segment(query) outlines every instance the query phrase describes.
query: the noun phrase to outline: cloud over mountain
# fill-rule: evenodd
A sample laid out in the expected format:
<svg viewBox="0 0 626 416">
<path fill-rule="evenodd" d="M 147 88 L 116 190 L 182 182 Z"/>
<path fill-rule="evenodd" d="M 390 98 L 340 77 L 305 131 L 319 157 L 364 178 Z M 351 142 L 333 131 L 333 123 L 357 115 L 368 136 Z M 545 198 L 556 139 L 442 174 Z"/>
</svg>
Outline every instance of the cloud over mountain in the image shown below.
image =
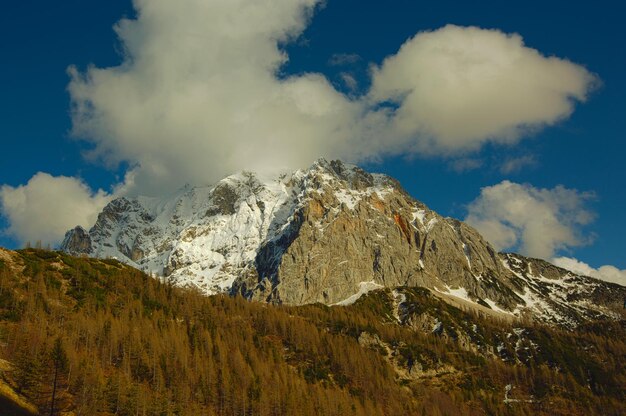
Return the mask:
<svg viewBox="0 0 626 416">
<path fill-rule="evenodd" d="M 611 265 L 605 265 L 595 269 L 590 266 L 589 265 L 574 258 L 564 257 L 558 257 L 551 260 L 555 265 L 579 274 L 590 276 L 598 279 L 626 286 L 626 270 L 621 270 Z"/>
<path fill-rule="evenodd" d="M 235 0 L 174 2 L 167 0 L 136 0 L 137 19 L 121 19 L 115 29 L 123 48 L 122 64 L 109 68 L 69 69 L 73 135 L 94 144 L 93 157 L 113 165 L 124 161 L 130 166 L 126 182 L 117 187 L 127 193 L 156 195 L 173 190 L 185 183 L 211 183 L 235 171 L 304 167 L 320 156 L 356 162 L 398 154 L 414 153 L 449 156 L 477 149 L 489 141 L 513 143 L 524 135 L 570 116 L 576 101 L 584 102 L 597 80 L 588 70 L 567 60 L 546 56 L 524 45 L 521 36 L 473 27 L 447 26 L 436 31 L 418 33 L 381 64 L 372 66 L 372 89 L 360 97 L 349 97 L 334 88 L 323 74 L 280 75 L 280 69 L 289 58 L 281 46 L 299 37 L 311 19 L 318 0 Z M 97 208 L 98 204 L 87 191 L 81 206 Z M 15 233 L 24 225 L 4 209 Z M 5 208 L 16 194 L 4 193 Z M 49 235 L 62 236 L 48 229 Z"/>
<path fill-rule="evenodd" d="M 75 178 L 61 176 L 54 177 L 46 173 L 39 172 L 31 178 L 27 184 L 18 187 L 4 186 L 0 187 L 0 206 L 10 225 L 6 232 L 21 243 L 39 241 L 45 244 L 59 242 L 67 230 L 77 225 L 89 227 L 95 222 L 97 215 L 110 200 L 110 196 L 101 190 L 94 194 L 86 184 Z"/>
<path fill-rule="evenodd" d="M 594 194 L 565 188 L 559 185 L 552 189 L 536 188 L 527 184 L 518 184 L 506 180 L 496 185 L 482 188 L 480 196 L 470 203 L 465 221 L 476 228 L 499 250 L 511 249 L 518 250 L 523 254 L 533 257 L 549 259 L 560 249 L 584 245 L 589 242 L 589 237 L 584 237 L 581 228 L 593 220 L 594 214 L 584 205 Z"/>
<path fill-rule="evenodd" d="M 84 74 L 72 67 L 69 89 L 73 105 L 74 134 L 96 144 L 96 153 L 108 160 L 130 162 L 135 171 L 135 186 L 142 192 L 153 193 L 166 187 L 178 187 L 183 182 L 211 182 L 239 169 L 263 169 L 269 166 L 303 167 L 322 155 L 356 161 L 388 155 L 411 152 L 445 154 L 474 149 L 489 140 L 512 142 L 528 131 L 557 122 L 571 113 L 575 101 L 584 101 L 596 78 L 581 66 L 553 57 L 547 58 L 523 44 L 521 36 L 473 27 L 447 26 L 436 31 L 419 33 L 372 71 L 372 90 L 365 96 L 352 100 L 336 90 L 322 74 L 311 73 L 282 77 L 276 75 L 288 58 L 280 45 L 297 37 L 305 29 L 317 1 L 309 0 L 271 2 L 238 0 L 226 2 L 189 2 L 181 4 L 164 1 L 137 1 L 138 20 L 122 20 L 115 29 L 125 49 L 124 64 L 114 68 L 89 68 Z M 393 107 L 380 105 L 393 101 Z"/>
</svg>

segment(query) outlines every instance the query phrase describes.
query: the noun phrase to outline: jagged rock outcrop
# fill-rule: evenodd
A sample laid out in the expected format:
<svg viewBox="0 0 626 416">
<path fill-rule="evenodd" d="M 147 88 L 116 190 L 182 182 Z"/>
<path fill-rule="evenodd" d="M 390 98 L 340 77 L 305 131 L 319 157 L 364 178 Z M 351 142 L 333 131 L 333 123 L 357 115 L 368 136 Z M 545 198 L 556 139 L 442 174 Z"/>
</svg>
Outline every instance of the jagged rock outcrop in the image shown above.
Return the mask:
<svg viewBox="0 0 626 416">
<path fill-rule="evenodd" d="M 300 304 L 319 302 L 330 304 L 349 302 L 368 290 L 379 287 L 420 286 L 510 315 L 534 317 L 543 321 L 574 325 L 582 320 L 616 313 L 610 310 L 617 298 L 626 296 L 626 288 L 571 274 L 548 263 L 511 254 L 499 254 L 471 227 L 455 219 L 444 218 L 407 194 L 396 180 L 384 175 L 371 174 L 355 166 L 319 160 L 311 168 L 269 178 L 247 172 L 233 175 L 209 187 L 186 187 L 170 198 L 119 198 L 107 205 L 88 234 L 78 228 L 69 232 L 62 249 L 75 254 L 82 253 L 98 257 L 113 257 L 182 286 L 194 286 L 208 294 L 224 291 L 243 294 L 247 298 L 275 303 Z"/>
<path fill-rule="evenodd" d="M 297 209 L 287 232 L 261 246 L 257 260 L 259 276 L 262 282 L 270 282 L 273 290 L 264 298 L 268 290 L 258 290 L 253 281 L 245 284 L 244 293 L 258 299 L 296 304 L 318 302 L 330 304 L 338 302 L 355 292 L 361 282 L 371 281 L 389 287 L 405 285 L 430 287 L 445 291 L 447 287 L 465 287 L 477 297 L 489 297 L 506 306 L 512 306 L 520 301 L 513 292 L 497 288 L 498 281 L 496 277 L 504 273 L 504 267 L 495 252 L 474 229 L 458 221 L 443 218 L 406 194 L 396 182 L 379 180 L 378 186 L 374 184 L 374 177 L 362 171 L 358 172 L 359 181 L 352 180 L 350 172 L 331 167 L 332 173 L 308 188 L 309 196 Z"/>
<path fill-rule="evenodd" d="M 73 229 L 66 232 L 64 240 L 62 244 L 63 249 L 67 252 L 74 255 L 81 254 L 90 254 L 92 251 L 91 238 L 89 233 L 82 226 L 78 226 Z"/>
</svg>

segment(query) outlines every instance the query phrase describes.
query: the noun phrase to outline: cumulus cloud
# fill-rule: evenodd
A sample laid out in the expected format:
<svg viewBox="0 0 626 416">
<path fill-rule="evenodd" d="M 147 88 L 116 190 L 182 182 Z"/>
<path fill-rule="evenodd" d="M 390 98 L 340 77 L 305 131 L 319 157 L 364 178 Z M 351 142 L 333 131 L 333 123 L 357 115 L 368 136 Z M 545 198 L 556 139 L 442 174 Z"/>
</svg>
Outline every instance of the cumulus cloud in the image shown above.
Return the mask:
<svg viewBox="0 0 626 416">
<path fill-rule="evenodd" d="M 589 242 L 589 238 L 582 235 L 581 227 L 593 221 L 594 214 L 585 207 L 585 203 L 592 198 L 593 194 L 565 188 L 560 185 L 552 189 L 539 189 L 526 184 L 518 184 L 506 180 L 496 185 L 482 188 L 480 196 L 469 204 L 466 221 L 484 235 L 498 250 L 515 249 L 526 255 L 546 259 L 552 258 L 557 250 L 569 247 L 581 246 Z"/>
<path fill-rule="evenodd" d="M 138 192 L 152 194 L 179 187 L 183 183 L 211 183 L 239 169 L 263 170 L 269 167 L 306 167 L 319 156 L 364 156 L 349 140 L 356 119 L 364 126 L 368 118 L 360 119 L 361 107 L 336 90 L 324 76 L 313 73 L 281 78 L 276 74 L 288 58 L 278 45 L 295 38 L 305 27 L 316 1 L 310 0 L 251 1 L 247 0 L 175 2 L 165 0 L 135 1 L 138 20 L 123 20 L 115 28 L 125 50 L 124 62 L 120 67 L 102 69 L 91 67 L 84 74 L 71 67 L 69 90 L 72 99 L 74 134 L 96 143 L 96 155 L 110 162 L 129 161 L 134 167 L 134 185 Z"/>
<path fill-rule="evenodd" d="M 419 33 L 372 71 L 372 90 L 357 99 L 337 91 L 323 74 L 311 73 L 279 77 L 280 68 L 288 58 L 280 45 L 295 39 L 305 29 L 318 0 L 252 1 L 248 0 L 173 2 L 165 0 L 136 0 L 137 20 L 122 20 L 115 28 L 125 51 L 123 64 L 113 68 L 89 68 L 83 73 L 71 67 L 69 90 L 72 99 L 74 134 L 95 143 L 95 155 L 113 163 L 127 161 L 134 167 L 135 190 L 149 194 L 180 186 L 182 182 L 208 183 L 240 169 L 263 170 L 269 166 L 304 167 L 320 156 L 358 162 L 406 152 L 447 153 L 475 148 L 487 140 L 513 141 L 529 129 L 553 123 L 571 114 L 575 100 L 584 101 L 595 78 L 582 67 L 558 58 L 547 58 L 524 45 L 520 36 L 489 30 L 448 26 L 432 32 Z M 330 62 L 345 63 L 357 59 L 355 55 L 338 54 Z M 352 79 L 344 77 L 343 81 L 351 89 Z M 394 101 L 394 106 L 381 105 Z"/>
<path fill-rule="evenodd" d="M 405 43 L 396 55 L 388 57 L 381 66 L 374 69 L 373 86 L 368 97 L 376 101 L 393 101 L 399 104 L 391 125 L 400 133 L 413 137 L 417 134 L 424 137 L 416 143 L 422 152 L 436 152 L 478 148 L 487 140 L 510 143 L 515 141 L 525 134 L 568 117 L 573 110 L 576 101 L 585 101 L 590 90 L 597 81 L 595 77 L 584 68 L 563 59 L 542 56 L 537 50 L 525 46 L 522 37 L 516 34 L 505 34 L 500 31 L 450 25 L 436 31 L 420 33 Z"/>
<path fill-rule="evenodd" d="M 54 177 L 46 173 L 39 172 L 31 178 L 27 184 L 18 187 L 4 186 L 0 187 L 0 206 L 10 225 L 6 232 L 21 243 L 40 241 L 44 244 L 54 244 L 59 242 L 67 230 L 77 225 L 89 227 L 94 223 L 98 214 L 110 199 L 110 195 L 102 191 L 95 193 L 91 192 L 87 185 L 75 178 L 61 176 Z"/>
<path fill-rule="evenodd" d="M 576 273 L 593 277 L 605 281 L 619 284 L 626 287 L 626 270 L 622 270 L 610 265 L 606 265 L 602 266 L 597 269 L 593 268 L 587 264 L 574 258 L 564 257 L 552 258 L 553 264 Z"/>
<path fill-rule="evenodd" d="M 575 101 L 584 101 L 596 78 L 581 66 L 559 58 L 547 57 L 524 45 L 520 36 L 472 27 L 449 26 L 430 32 L 419 33 L 371 71 L 371 89 L 357 96 L 340 92 L 320 73 L 283 74 L 280 70 L 289 58 L 282 46 L 297 39 L 309 22 L 320 0 L 199 0 L 176 2 L 169 0 L 134 0 L 137 19 L 123 19 L 114 27 L 123 50 L 121 65 L 108 68 L 69 68 L 73 136 L 91 142 L 94 150 L 87 157 L 111 167 L 123 162 L 130 167 L 118 193 L 159 195 L 187 184 L 210 184 L 235 171 L 306 167 L 318 157 L 338 158 L 353 162 L 378 160 L 388 155 L 407 153 L 462 155 L 490 140 L 512 143 L 526 133 L 561 120 L 572 112 Z M 12 234 L 30 237 L 28 221 L 7 211 L 19 194 L 6 193 L 4 205 Z M 83 200 L 79 205 L 93 207 L 93 194 L 81 187 Z M 346 64 L 358 58 L 352 55 L 336 55 L 330 62 Z M 342 77 L 348 90 L 356 85 L 350 77 Z M 66 224 L 61 210 L 57 222 Z"/>
</svg>

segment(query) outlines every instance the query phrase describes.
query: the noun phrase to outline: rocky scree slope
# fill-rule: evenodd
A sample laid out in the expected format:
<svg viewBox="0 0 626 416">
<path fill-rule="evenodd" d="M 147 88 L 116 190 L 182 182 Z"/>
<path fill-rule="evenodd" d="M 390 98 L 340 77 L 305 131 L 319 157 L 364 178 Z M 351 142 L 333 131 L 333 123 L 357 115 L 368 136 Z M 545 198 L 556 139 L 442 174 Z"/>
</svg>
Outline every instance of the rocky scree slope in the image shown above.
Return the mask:
<svg viewBox="0 0 626 416">
<path fill-rule="evenodd" d="M 368 291 L 384 287 L 413 286 L 425 287 L 446 299 L 456 298 L 469 307 L 486 308 L 509 317 L 522 317 L 572 327 L 590 319 L 605 317 L 619 318 L 621 303 L 626 295 L 626 288 L 577 275 L 543 261 L 514 254 L 499 253 L 473 228 L 458 220 L 441 216 L 407 194 L 396 180 L 385 175 L 369 173 L 353 165 L 320 159 L 308 169 L 270 177 L 244 172 L 229 176 L 212 186 L 184 188 L 169 198 L 119 198 L 109 203 L 99 215 L 96 224 L 88 231 L 78 227 L 67 233 L 61 249 L 71 254 L 117 259 L 180 286 L 195 287 L 208 295 L 222 292 L 239 293 L 250 299 L 283 304 L 349 304 Z"/>
</svg>

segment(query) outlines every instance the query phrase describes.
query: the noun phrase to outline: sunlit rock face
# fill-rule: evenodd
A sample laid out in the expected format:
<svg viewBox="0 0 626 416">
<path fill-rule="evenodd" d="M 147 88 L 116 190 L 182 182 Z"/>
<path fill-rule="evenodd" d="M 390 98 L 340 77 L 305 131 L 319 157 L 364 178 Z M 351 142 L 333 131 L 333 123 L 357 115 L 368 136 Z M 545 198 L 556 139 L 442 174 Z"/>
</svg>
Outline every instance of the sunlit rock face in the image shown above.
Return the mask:
<svg viewBox="0 0 626 416">
<path fill-rule="evenodd" d="M 473 228 L 458 220 L 441 216 L 407 194 L 396 180 L 385 175 L 368 173 L 356 166 L 320 159 L 308 169 L 269 176 L 243 172 L 230 176 L 211 186 L 183 188 L 168 198 L 118 198 L 106 206 L 89 232 L 79 227 L 68 231 L 62 249 L 70 253 L 101 257 L 113 257 L 179 286 L 194 287 L 209 295 L 222 292 L 239 293 L 250 299 L 274 303 L 301 304 L 320 302 L 328 305 L 351 303 L 367 291 L 382 287 L 421 286 L 447 297 L 459 298 L 467 307 L 488 308 L 498 313 L 569 326 L 600 315 L 616 315 L 612 310 L 626 294 L 626 288 L 575 275 L 545 262 L 516 255 L 499 253 Z"/>
</svg>

